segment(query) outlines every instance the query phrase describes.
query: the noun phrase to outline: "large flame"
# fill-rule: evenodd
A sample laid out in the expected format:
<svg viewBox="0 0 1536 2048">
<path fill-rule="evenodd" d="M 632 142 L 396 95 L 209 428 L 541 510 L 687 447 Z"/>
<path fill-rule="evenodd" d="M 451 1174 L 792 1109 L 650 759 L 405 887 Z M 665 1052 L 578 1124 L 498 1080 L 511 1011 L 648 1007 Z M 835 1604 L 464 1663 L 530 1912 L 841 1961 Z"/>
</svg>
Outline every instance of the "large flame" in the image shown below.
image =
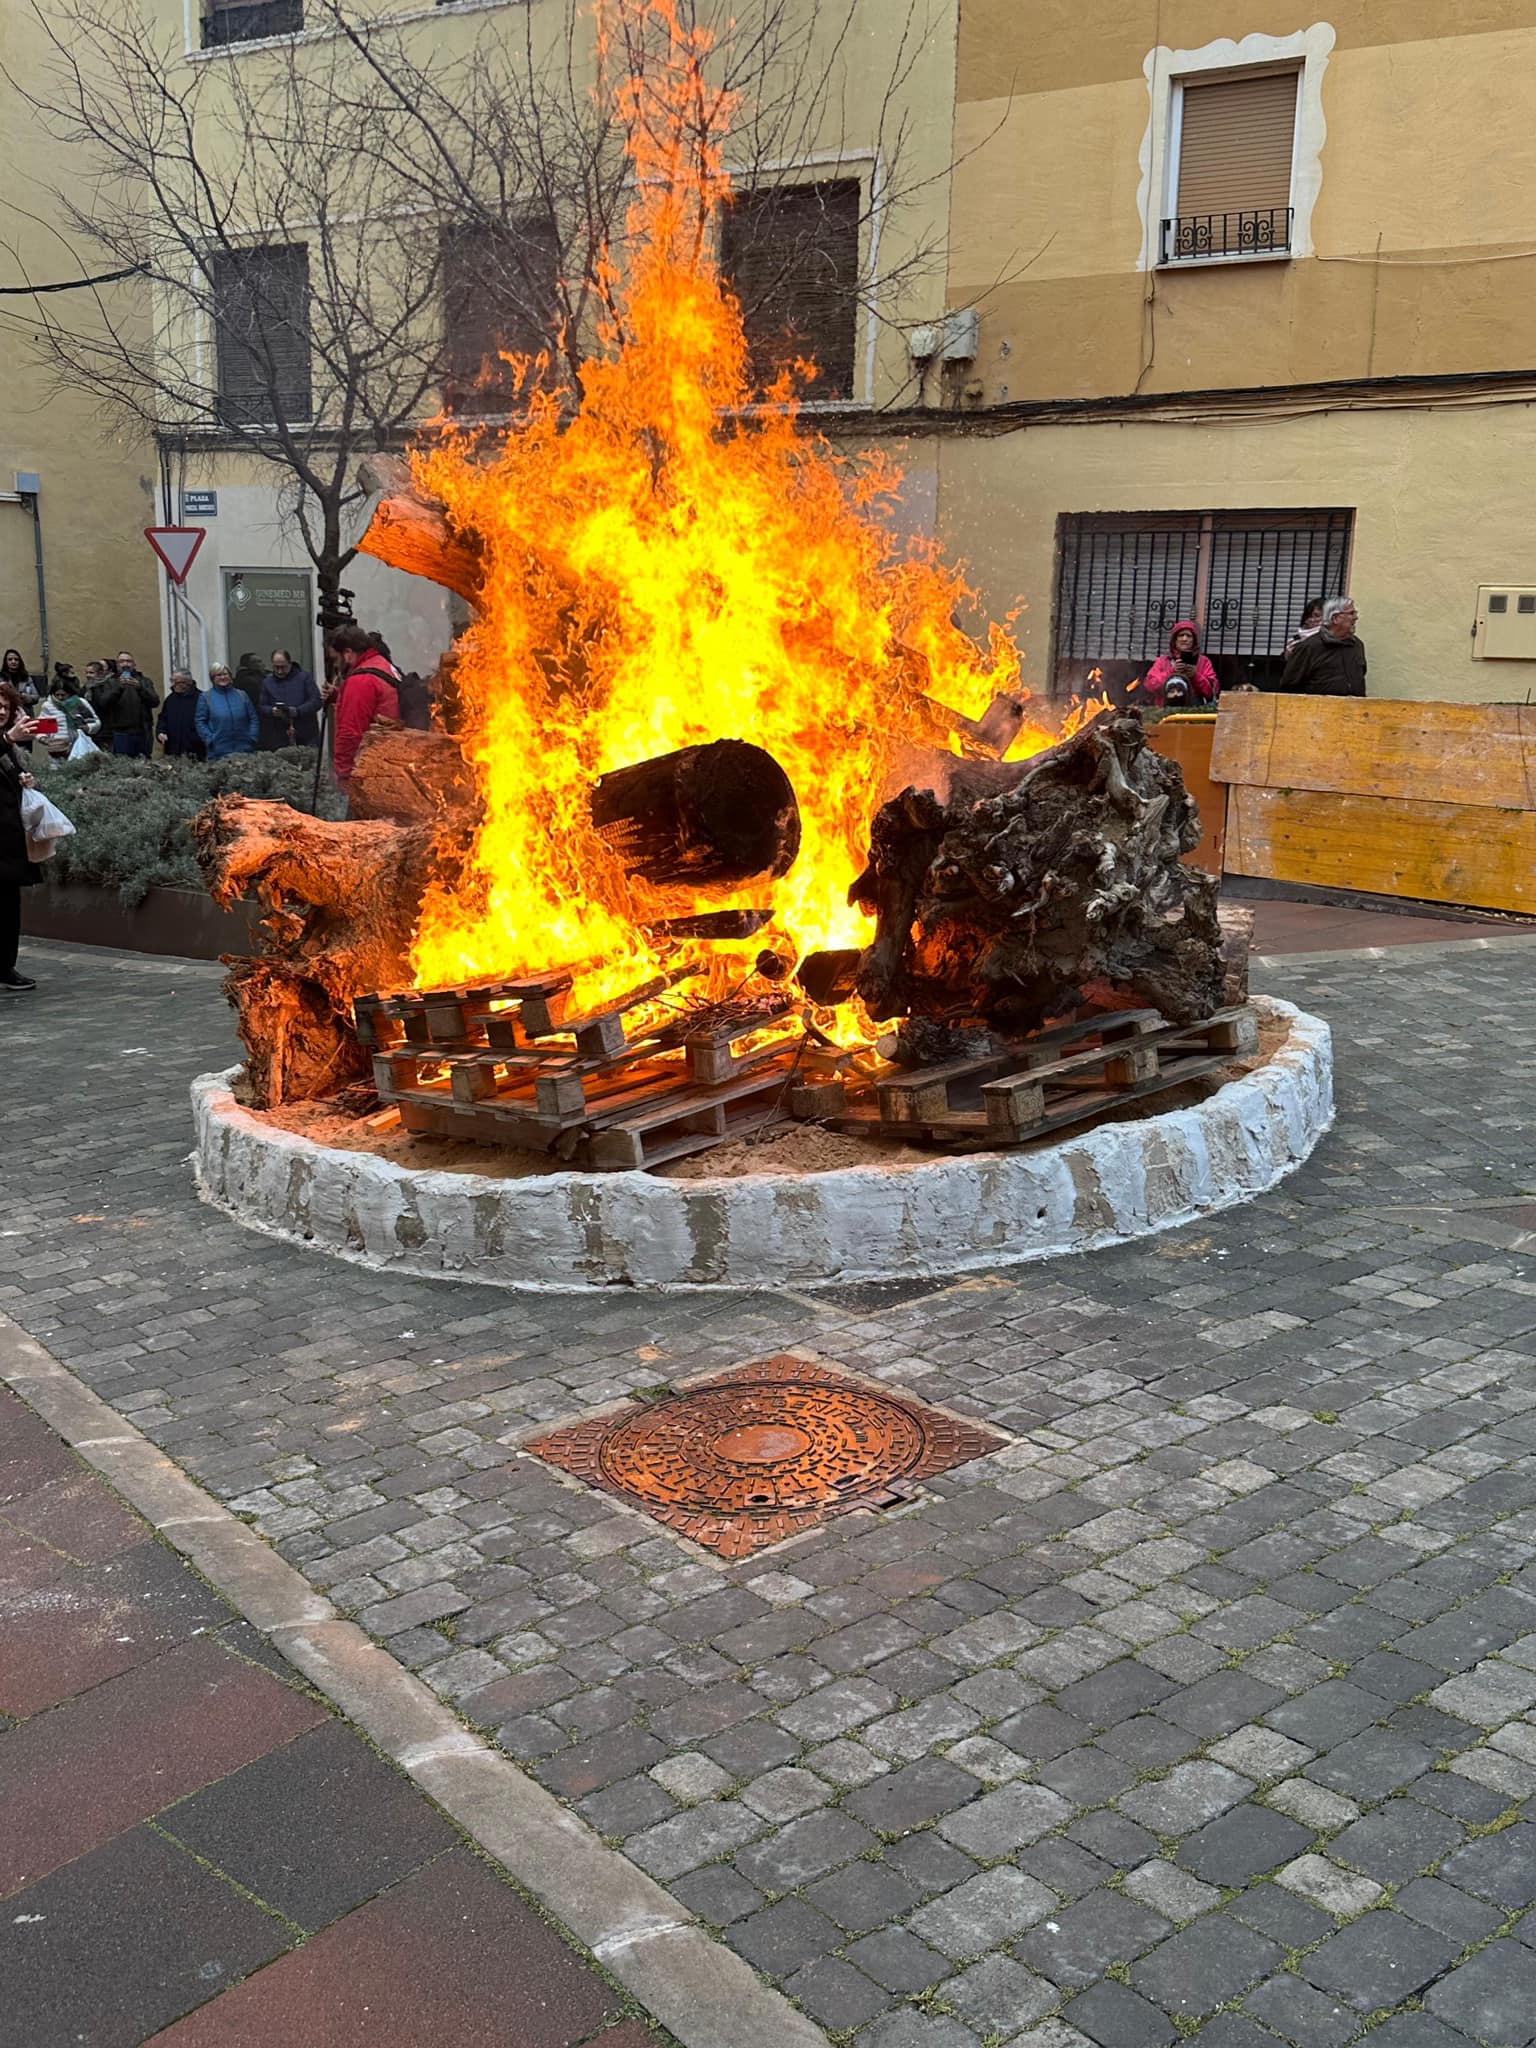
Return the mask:
<svg viewBox="0 0 1536 2048">
<path fill-rule="evenodd" d="M 608 278 L 616 311 L 581 370 L 579 398 L 524 373 L 527 413 L 494 454 L 451 428 L 414 459 L 419 483 L 484 543 L 486 571 L 481 616 L 459 643 L 460 740 L 477 777 L 485 815 L 464 876 L 427 897 L 413 957 L 420 986 L 440 986 L 583 962 L 577 995 L 597 1001 L 637 982 L 659 963 L 639 926 L 665 906 L 626 877 L 590 828 L 588 794 L 600 773 L 693 743 L 731 737 L 756 741 L 781 762 L 797 791 L 804 833 L 798 862 L 771 890 L 776 930 L 794 953 L 867 943 L 871 928 L 845 897 L 867 857 L 868 829 L 898 746 L 932 732 L 921 694 L 972 716 L 1019 683 L 1020 654 L 1007 630 L 994 626 L 985 652 L 952 622 L 970 592 L 930 548 L 901 547 L 880 515 L 900 479 L 884 461 L 853 462 L 808 430 L 787 378 L 764 395 L 752 390 L 741 318 L 715 267 L 713 221 L 730 188 L 718 154 L 727 108 L 705 79 L 708 37 L 678 23 L 674 0 L 622 0 L 634 20 L 663 34 L 668 62 L 622 86 L 635 186 L 624 276 Z M 1031 753 L 1059 735 L 1030 729 L 1011 751 Z"/>
</svg>

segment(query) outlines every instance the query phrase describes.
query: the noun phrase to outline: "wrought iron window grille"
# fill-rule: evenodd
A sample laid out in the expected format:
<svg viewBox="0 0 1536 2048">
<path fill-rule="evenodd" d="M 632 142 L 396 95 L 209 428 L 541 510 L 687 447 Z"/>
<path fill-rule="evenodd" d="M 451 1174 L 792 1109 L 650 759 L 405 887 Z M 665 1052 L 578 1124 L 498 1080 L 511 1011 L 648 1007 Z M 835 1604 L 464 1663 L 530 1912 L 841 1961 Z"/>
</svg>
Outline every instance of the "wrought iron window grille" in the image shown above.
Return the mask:
<svg viewBox="0 0 1536 2048">
<path fill-rule="evenodd" d="M 206 49 L 301 32 L 304 25 L 303 0 L 234 0 L 234 4 L 214 4 L 202 16 L 202 47 Z"/>
<path fill-rule="evenodd" d="M 1162 221 L 1160 261 L 1163 265 L 1235 257 L 1288 253 L 1291 247 L 1294 208 L 1249 209 L 1232 212 L 1180 216 Z"/>
</svg>

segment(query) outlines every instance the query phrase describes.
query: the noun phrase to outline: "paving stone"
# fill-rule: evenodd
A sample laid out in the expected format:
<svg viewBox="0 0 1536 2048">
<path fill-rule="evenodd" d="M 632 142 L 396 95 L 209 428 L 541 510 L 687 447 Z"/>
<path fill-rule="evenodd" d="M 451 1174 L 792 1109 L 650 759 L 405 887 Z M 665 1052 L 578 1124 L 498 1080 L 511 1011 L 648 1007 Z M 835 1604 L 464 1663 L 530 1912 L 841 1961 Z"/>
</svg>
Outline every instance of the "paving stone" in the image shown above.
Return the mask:
<svg viewBox="0 0 1536 2048">
<path fill-rule="evenodd" d="M 860 2048 L 981 2048 L 977 2034 L 950 2017 L 905 2011 L 875 2022 L 860 2038 Z"/>
<path fill-rule="evenodd" d="M 1183 1841 L 1176 1856 L 1179 1863 L 1205 1881 L 1218 1886 L 1240 1886 L 1295 1857 L 1312 1839 L 1311 1830 L 1268 1808 L 1244 1802 Z"/>
<path fill-rule="evenodd" d="M 1308 1853 L 1276 1873 L 1276 1882 L 1310 1900 L 1337 1917 L 1351 1917 L 1376 1904 L 1383 1895 L 1383 1887 L 1373 1880 L 1344 1870 L 1324 1856 Z"/>
<path fill-rule="evenodd" d="M 1115 1981 L 1102 1981 L 1072 2000 L 1065 2010 L 1065 2019 L 1083 2036 L 1103 2048 L 1161 2048 L 1178 2037 L 1166 2014 L 1127 1986 Z M 1033 2037 L 1026 2034 L 1014 2048 L 1027 2048 Z"/>
<path fill-rule="evenodd" d="M 1359 2013 L 1293 1975 L 1282 1973 L 1251 1989 L 1244 1997 L 1244 2010 L 1296 2048 L 1339 2048 L 1353 2037 L 1359 2026 Z"/>
<path fill-rule="evenodd" d="M 860 1859 L 838 1869 L 808 1887 L 806 1898 L 848 1933 L 862 1934 L 899 1922 L 918 1904 L 923 1891 L 886 1863 Z"/>
<path fill-rule="evenodd" d="M 1264 1717 L 1270 1727 L 1316 1750 L 1330 1749 L 1357 1734 L 1379 1718 L 1382 1710 L 1379 1696 L 1342 1680 L 1328 1680 L 1272 1708 Z"/>
<path fill-rule="evenodd" d="M 1059 2003 L 1060 1988 L 1005 1955 L 993 1955 L 946 1982 L 940 1994 L 961 2020 L 986 2039 L 1005 2036 L 1015 2039 L 1015 2030 L 1042 2018 Z"/>
<path fill-rule="evenodd" d="M 1297 1950 L 1311 1945 L 1334 1930 L 1334 1917 L 1273 1881 L 1266 1881 L 1247 1888 L 1230 1901 L 1226 1909 L 1235 1920 L 1277 1942 L 1286 1950 Z"/>
<path fill-rule="evenodd" d="M 1126 1892 L 1171 1922 L 1181 1923 L 1212 1909 L 1220 1903 L 1221 1894 L 1218 1888 L 1201 1882 L 1173 1864 L 1161 1858 L 1155 1858 L 1126 1873 L 1122 1882 Z"/>
<path fill-rule="evenodd" d="M 1394 2008 L 1439 1976 L 1459 1951 L 1460 1945 L 1413 1920 L 1384 1908 L 1364 1914 L 1302 1959 L 1298 1970 L 1311 1984 L 1338 1996 L 1362 2013 Z"/>
<path fill-rule="evenodd" d="M 822 2026 L 833 2032 L 844 2032 L 858 2027 L 887 2009 L 893 1995 L 874 1985 L 863 1973 L 836 1958 L 823 1955 L 789 1977 L 783 1988 Z"/>
<path fill-rule="evenodd" d="M 730 1774 L 705 1757 L 694 1752 L 683 1752 L 652 1766 L 648 1775 L 673 1798 L 684 1804 L 693 1804 L 716 1796 L 727 1789 L 733 1781 Z M 745 1802 L 759 1812 L 764 1809 L 748 1797 Z"/>
<path fill-rule="evenodd" d="M 1306 1775 L 1363 1803 L 1377 1802 L 1427 1772 L 1436 1761 L 1434 1752 L 1421 1743 L 1374 1728 L 1345 1741 L 1307 1767 Z"/>
<path fill-rule="evenodd" d="M 1098 1980 L 1112 1964 L 1124 1964 L 1145 1952 L 1171 1931 L 1169 1921 L 1156 1911 L 1111 1891 L 1094 1892 L 1063 1912 L 1053 1915 L 1014 1947 L 1017 1956 L 1041 1974 L 1064 1987 L 1082 1988 Z"/>
<path fill-rule="evenodd" d="M 1303 1778 L 1292 1778 L 1272 1787 L 1264 1795 L 1266 1803 L 1317 1831 L 1336 1829 L 1359 1817 L 1361 1809 L 1355 1801 Z"/>
<path fill-rule="evenodd" d="M 1014 1869 L 1001 1867 L 981 1873 L 911 1914 L 908 1925 L 919 1937 L 955 1961 L 964 1961 L 994 1950 L 1056 1909 L 1056 1896 L 1038 1881 Z"/>
<path fill-rule="evenodd" d="M 852 1679 L 836 1680 L 780 1711 L 776 1718 L 784 1729 L 805 1741 L 825 1742 L 888 1712 L 895 1704 L 895 1697 L 887 1689 Z"/>
<path fill-rule="evenodd" d="M 954 1811 L 976 1797 L 980 1788 L 974 1776 L 938 1759 L 912 1764 L 852 1793 L 845 1801 L 846 1808 L 867 1825 L 883 1833 L 900 1835 Z"/>
<path fill-rule="evenodd" d="M 1383 1884 L 1402 1885 L 1440 1861 L 1463 1839 L 1463 1829 L 1452 1820 L 1410 1800 L 1394 1800 L 1340 1832 L 1329 1844 L 1329 1856 L 1359 1870 Z"/>
<path fill-rule="evenodd" d="M 834 1925 L 803 1900 L 789 1898 L 769 1906 L 732 1926 L 731 1944 L 757 1967 L 783 1978 L 841 1945 L 842 1935 Z"/>
<path fill-rule="evenodd" d="M 1512 1912 L 1536 1901 L 1536 1823 L 1523 1822 L 1468 1843 L 1445 1860 L 1437 1874 L 1444 1880 Z"/>
<path fill-rule="evenodd" d="M 893 1993 L 911 1996 L 925 1990 L 949 1974 L 951 1966 L 945 1958 L 916 1937 L 900 1929 L 886 1929 L 864 1937 L 848 1946 L 844 1952 L 846 1959 L 883 1988 Z"/>
<path fill-rule="evenodd" d="M 743 1803 L 771 1822 L 788 1822 L 827 1803 L 830 1794 L 826 1782 L 809 1771 L 795 1768 L 782 1768 L 766 1774 L 744 1787 L 740 1795 Z M 725 1783 L 730 1782 L 726 1774 L 720 1773 Z"/>
<path fill-rule="evenodd" d="M 692 1809 L 658 1824 L 626 1842 L 626 1854 L 650 1874 L 666 1882 L 744 1844 L 763 1832 L 765 1824 L 759 1816 L 734 1801 L 722 1801 Z"/>
<path fill-rule="evenodd" d="M 1395 1894 L 1393 1902 L 1395 1909 L 1464 1944 L 1480 1943 L 1500 1925 L 1503 1917 L 1500 1911 L 1437 1878 L 1421 1877 L 1401 1887 Z"/>
<path fill-rule="evenodd" d="M 1201 1918 L 1174 1934 L 1131 1967 L 1133 1987 L 1172 2015 L 1194 2017 L 1212 2012 L 1276 1969 L 1285 1953 L 1276 1945 L 1221 1911 Z"/>
<path fill-rule="evenodd" d="M 1252 1782 L 1219 1764 L 1199 1761 L 1179 1764 L 1159 1780 L 1121 1795 L 1119 1808 L 1132 1819 L 1163 1835 L 1188 1833 L 1215 1818 L 1247 1797 L 1254 1789 Z"/>
<path fill-rule="evenodd" d="M 736 1867 L 752 1882 L 768 1892 L 794 1892 L 813 1879 L 862 1855 L 876 1845 L 876 1836 L 846 1812 L 831 1811 L 812 1814 L 795 1821 L 743 1849 L 736 1855 Z"/>
<path fill-rule="evenodd" d="M 724 1927 L 748 1916 L 764 1903 L 762 1894 L 728 1865 L 712 1864 L 668 1882 L 668 1888 L 679 1901 L 709 1926 Z"/>
<path fill-rule="evenodd" d="M 967 1853 L 983 1861 L 1006 1855 L 1033 1841 L 1071 1817 L 1072 1809 L 1066 1800 L 1044 1786 L 1013 1784 L 985 1793 L 939 1822 L 939 1833 Z"/>
<path fill-rule="evenodd" d="M 1435 1983 L 1424 1999 L 1428 2010 L 1489 2048 L 1499 2048 L 1536 2035 L 1536 1952 L 1518 1941 L 1500 1940 L 1490 1944 Z"/>
</svg>

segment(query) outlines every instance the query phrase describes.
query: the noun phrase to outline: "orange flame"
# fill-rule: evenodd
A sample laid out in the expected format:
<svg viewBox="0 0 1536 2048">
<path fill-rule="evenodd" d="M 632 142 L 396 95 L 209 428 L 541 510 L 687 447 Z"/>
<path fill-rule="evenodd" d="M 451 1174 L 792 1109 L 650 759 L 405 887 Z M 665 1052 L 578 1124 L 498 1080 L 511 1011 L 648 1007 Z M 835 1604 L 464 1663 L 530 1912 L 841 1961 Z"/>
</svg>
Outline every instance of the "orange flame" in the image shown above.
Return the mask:
<svg viewBox="0 0 1536 2048">
<path fill-rule="evenodd" d="M 733 737 L 760 743 L 784 765 L 801 804 L 802 852 L 773 892 L 775 928 L 795 953 L 867 943 L 870 927 L 845 894 L 867 859 L 868 828 L 899 746 L 933 740 L 920 695 L 977 716 L 999 690 L 1019 691 L 1020 652 L 1007 629 L 993 625 L 985 652 L 952 622 L 970 592 L 931 547 L 901 548 L 879 516 L 900 480 L 885 460 L 853 461 L 807 430 L 788 376 L 763 395 L 752 390 L 741 317 L 717 273 L 712 227 L 729 189 L 718 146 L 727 109 L 705 80 L 708 35 L 679 23 L 674 0 L 623 0 L 632 25 L 662 31 L 666 64 L 637 68 L 620 89 L 636 180 L 626 275 L 606 277 L 616 309 L 580 374 L 580 394 L 538 386 L 520 361 L 527 412 L 493 455 L 450 426 L 413 460 L 419 484 L 483 541 L 486 574 L 480 618 L 459 642 L 460 741 L 477 777 L 485 817 L 460 884 L 428 893 L 413 953 L 419 985 L 443 985 L 583 962 L 577 997 L 600 1002 L 645 978 L 657 956 L 636 924 L 691 903 L 665 902 L 626 876 L 590 827 L 588 793 L 600 773 L 693 743 Z M 1015 757 L 1051 744 L 1059 734 L 1031 729 L 1009 749 Z"/>
</svg>

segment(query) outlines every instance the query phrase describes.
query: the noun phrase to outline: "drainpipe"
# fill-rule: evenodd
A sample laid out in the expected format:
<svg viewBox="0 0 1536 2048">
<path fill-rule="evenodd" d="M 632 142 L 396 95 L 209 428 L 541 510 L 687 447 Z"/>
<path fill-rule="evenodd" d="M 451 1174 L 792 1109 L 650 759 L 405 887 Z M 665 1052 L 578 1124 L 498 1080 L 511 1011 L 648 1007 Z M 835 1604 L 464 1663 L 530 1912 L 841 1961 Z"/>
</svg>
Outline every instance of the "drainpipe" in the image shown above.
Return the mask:
<svg viewBox="0 0 1536 2048">
<path fill-rule="evenodd" d="M 38 614 L 41 645 L 41 673 L 44 678 L 51 678 L 49 633 L 47 615 L 45 571 L 40 509 L 40 474 L 35 472 L 16 472 L 15 477 L 15 490 L 31 514 L 34 527 L 34 547 Z"/>
</svg>

